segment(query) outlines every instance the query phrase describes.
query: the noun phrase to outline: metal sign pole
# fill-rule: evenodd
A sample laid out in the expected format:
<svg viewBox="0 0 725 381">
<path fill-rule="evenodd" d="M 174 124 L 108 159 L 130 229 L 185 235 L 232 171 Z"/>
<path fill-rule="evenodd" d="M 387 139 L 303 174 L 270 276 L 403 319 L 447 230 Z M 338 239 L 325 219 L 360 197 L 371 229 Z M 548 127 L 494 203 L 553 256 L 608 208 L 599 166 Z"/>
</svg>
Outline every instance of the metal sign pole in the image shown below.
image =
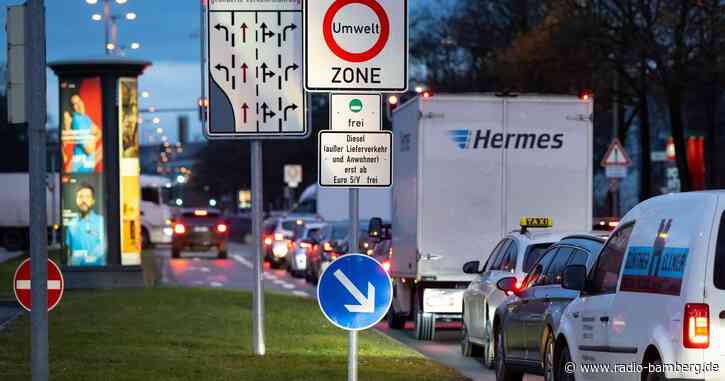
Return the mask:
<svg viewBox="0 0 725 381">
<path fill-rule="evenodd" d="M 252 228 L 255 241 L 255 255 L 253 263 L 254 278 L 253 297 L 253 351 L 255 355 L 261 356 L 265 355 L 266 350 L 264 336 L 264 307 L 262 283 L 262 267 L 263 255 L 262 238 L 263 210 L 263 182 L 262 142 L 259 140 L 251 140 L 251 182 L 252 204 Z"/>
<path fill-rule="evenodd" d="M 359 189 L 355 188 L 351 188 L 349 191 L 349 212 L 351 224 L 350 225 L 350 247 L 349 251 L 352 253 L 357 253 L 359 246 L 359 230 Z M 358 335 L 357 331 L 349 331 L 348 352 L 348 381 L 357 381 L 358 365 L 357 353 L 358 347 L 357 343 Z"/>
<path fill-rule="evenodd" d="M 29 181 L 30 197 L 29 201 L 30 223 L 31 287 L 33 306 L 31 310 L 31 369 L 33 381 L 46 381 L 49 375 L 48 364 L 48 323 L 47 298 L 47 262 L 48 258 L 47 247 L 46 182 L 46 78 L 45 17 L 44 0 L 28 0 L 26 4 L 25 23 L 25 35 L 27 43 L 25 55 L 26 69 L 26 114 L 28 119 L 29 153 Z"/>
</svg>

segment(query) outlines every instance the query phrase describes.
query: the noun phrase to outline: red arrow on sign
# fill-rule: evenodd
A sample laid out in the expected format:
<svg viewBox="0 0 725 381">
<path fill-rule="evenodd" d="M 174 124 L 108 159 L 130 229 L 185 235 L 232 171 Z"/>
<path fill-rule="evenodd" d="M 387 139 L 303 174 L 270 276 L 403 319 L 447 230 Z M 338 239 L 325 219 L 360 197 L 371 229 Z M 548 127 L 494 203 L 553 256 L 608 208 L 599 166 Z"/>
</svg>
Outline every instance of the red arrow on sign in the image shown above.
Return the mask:
<svg viewBox="0 0 725 381">
<path fill-rule="evenodd" d="M 31 294 L 32 296 L 31 271 L 31 264 L 30 257 L 20 264 L 15 273 L 13 283 L 14 290 L 16 298 L 20 305 L 28 311 L 31 311 L 32 305 Z M 64 289 L 64 280 L 61 272 L 59 268 L 52 260 L 48 259 L 48 280 L 47 284 L 48 294 L 47 307 L 49 312 L 55 308 L 61 300 Z"/>
</svg>

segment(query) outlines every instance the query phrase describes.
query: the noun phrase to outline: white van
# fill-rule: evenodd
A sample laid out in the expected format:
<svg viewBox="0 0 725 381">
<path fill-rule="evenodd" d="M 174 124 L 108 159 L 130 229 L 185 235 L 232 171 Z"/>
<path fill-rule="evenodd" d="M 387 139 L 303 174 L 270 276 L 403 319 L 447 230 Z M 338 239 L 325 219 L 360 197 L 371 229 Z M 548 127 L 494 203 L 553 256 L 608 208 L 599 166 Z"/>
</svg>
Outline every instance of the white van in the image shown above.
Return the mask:
<svg viewBox="0 0 725 381">
<path fill-rule="evenodd" d="M 168 178 L 159 176 L 140 175 L 141 195 L 141 214 L 143 247 L 145 248 L 151 245 L 164 244 L 170 244 L 173 232 L 171 226 L 171 221 L 173 212 L 173 208 L 168 205 L 165 196 L 172 184 Z"/>
<path fill-rule="evenodd" d="M 589 274 L 580 266 L 570 266 L 564 271 L 563 287 L 581 291 L 581 295 L 570 304 L 564 312 L 557 337 L 554 364 L 557 379 L 596 380 L 725 380 L 725 266 L 725 191 L 675 194 L 657 197 L 641 203 L 625 216 L 602 250 L 597 263 Z"/>
</svg>

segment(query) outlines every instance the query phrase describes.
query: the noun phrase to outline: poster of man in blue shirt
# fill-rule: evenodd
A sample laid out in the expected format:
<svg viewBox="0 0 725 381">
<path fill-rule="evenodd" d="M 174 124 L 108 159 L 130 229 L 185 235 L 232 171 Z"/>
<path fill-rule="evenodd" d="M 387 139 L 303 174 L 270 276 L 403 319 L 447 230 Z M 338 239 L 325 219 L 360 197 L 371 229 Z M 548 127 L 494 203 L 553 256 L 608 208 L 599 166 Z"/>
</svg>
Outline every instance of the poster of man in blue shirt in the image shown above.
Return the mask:
<svg viewBox="0 0 725 381">
<path fill-rule="evenodd" d="M 105 226 L 103 217 L 96 213 L 93 209 L 95 202 L 95 189 L 90 185 L 85 183 L 80 185 L 76 193 L 76 204 L 78 208 L 78 215 L 70 220 L 67 226 L 65 244 L 69 252 L 68 262 L 69 266 L 91 267 L 92 266 L 106 266 Z"/>
</svg>

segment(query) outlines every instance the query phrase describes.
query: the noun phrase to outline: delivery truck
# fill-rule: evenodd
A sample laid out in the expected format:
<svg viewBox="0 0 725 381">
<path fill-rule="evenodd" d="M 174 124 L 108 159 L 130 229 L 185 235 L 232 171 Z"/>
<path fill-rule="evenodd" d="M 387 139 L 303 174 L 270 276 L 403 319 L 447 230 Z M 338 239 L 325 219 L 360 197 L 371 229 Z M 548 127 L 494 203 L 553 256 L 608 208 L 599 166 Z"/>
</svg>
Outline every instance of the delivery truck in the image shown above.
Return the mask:
<svg viewBox="0 0 725 381">
<path fill-rule="evenodd" d="M 453 320 L 462 318 L 462 293 L 472 279 L 461 270 L 466 261 L 479 260 L 483 264 L 504 234 L 517 228 L 522 216 L 550 216 L 556 230 L 576 232 L 590 231 L 592 221 L 593 133 L 592 101 L 566 96 L 534 96 L 500 97 L 493 95 L 438 95 L 429 98 L 418 97 L 402 105 L 393 113 L 394 151 L 394 182 L 392 202 L 392 249 L 390 273 L 394 281 L 394 300 L 388 317 L 395 320 L 412 319 L 418 327 L 428 327 L 440 319 Z M 430 340 L 433 329 L 416 329 L 417 339 Z"/>
<path fill-rule="evenodd" d="M 24 250 L 28 248 L 30 215 L 29 214 L 29 177 L 27 172 L 0 173 L 0 210 L 4 211 L 0 215 L 0 246 L 10 251 Z M 165 195 L 171 186 L 171 182 L 166 177 L 141 175 L 140 179 L 141 191 L 141 211 L 142 239 L 144 248 L 154 244 L 171 244 L 171 220 L 174 209 L 168 205 Z M 60 241 L 60 196 L 59 177 L 57 173 L 49 173 L 46 177 L 46 192 L 47 220 L 49 236 L 49 242 L 53 242 L 50 234 L 56 234 L 56 239 Z"/>
<path fill-rule="evenodd" d="M 295 209 L 291 209 L 291 214 L 298 215 L 306 215 L 311 214 L 321 218 L 326 221 L 335 222 L 349 220 L 349 192 L 347 189 L 331 188 L 323 188 L 314 184 L 304 190 Z M 359 212 L 360 220 L 366 221 L 374 217 L 379 217 L 386 221 L 390 221 L 391 217 L 392 201 L 392 193 L 390 188 L 381 188 L 379 189 L 361 189 L 359 193 Z"/>
</svg>

